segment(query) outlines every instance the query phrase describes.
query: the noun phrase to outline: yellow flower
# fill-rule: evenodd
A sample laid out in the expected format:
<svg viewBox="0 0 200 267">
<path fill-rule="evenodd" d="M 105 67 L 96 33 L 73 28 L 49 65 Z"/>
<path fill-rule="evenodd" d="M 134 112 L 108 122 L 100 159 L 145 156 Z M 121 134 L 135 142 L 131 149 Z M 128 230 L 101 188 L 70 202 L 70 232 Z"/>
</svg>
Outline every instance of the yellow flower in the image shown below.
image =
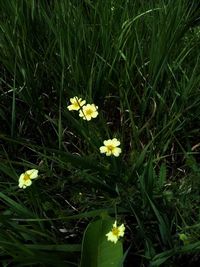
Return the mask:
<svg viewBox="0 0 200 267">
<path fill-rule="evenodd" d="M 74 98 L 70 98 L 71 105 L 70 105 L 67 107 L 69 111 L 76 110 L 76 111 L 80 109 L 84 104 L 85 106 L 86 101 L 84 100 L 81 99 L 83 98 L 78 98 L 76 95 Z"/>
<path fill-rule="evenodd" d="M 84 106 L 79 110 L 79 116 L 83 118 L 85 120 L 89 121 L 93 118 L 96 118 L 98 115 L 98 110 L 97 112 L 98 106 L 96 106 L 93 104 L 88 104 Z"/>
<path fill-rule="evenodd" d="M 118 241 L 119 237 L 123 237 L 124 236 L 125 228 L 124 224 L 121 224 L 118 228 L 117 225 L 117 221 L 115 221 L 113 225 L 113 226 L 112 230 L 108 233 L 106 234 L 107 238 L 107 240 L 115 243 Z"/>
<path fill-rule="evenodd" d="M 106 153 L 106 157 L 107 156 L 115 155 L 113 156 L 118 157 L 121 152 L 121 148 L 117 147 L 120 145 L 120 141 L 119 141 L 115 138 L 106 140 L 103 142 L 104 146 L 101 146 L 100 149 L 100 153 Z"/>
<path fill-rule="evenodd" d="M 28 185 L 29 187 L 32 183 L 32 181 L 30 180 L 37 178 L 38 176 L 38 170 L 34 169 L 30 169 L 32 170 L 27 170 L 26 172 L 21 174 L 19 178 L 19 185 L 18 185 L 19 187 L 25 189 Z"/>
</svg>

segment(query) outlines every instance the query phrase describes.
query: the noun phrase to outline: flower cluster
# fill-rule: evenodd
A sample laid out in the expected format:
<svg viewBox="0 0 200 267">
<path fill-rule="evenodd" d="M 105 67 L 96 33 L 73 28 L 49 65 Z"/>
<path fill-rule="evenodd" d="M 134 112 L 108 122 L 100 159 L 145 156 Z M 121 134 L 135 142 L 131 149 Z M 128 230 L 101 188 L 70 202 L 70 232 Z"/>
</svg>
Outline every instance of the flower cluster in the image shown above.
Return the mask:
<svg viewBox="0 0 200 267">
<path fill-rule="evenodd" d="M 27 170 L 26 172 L 21 174 L 19 178 L 19 188 L 21 188 L 25 189 L 26 187 L 31 185 L 32 184 L 32 180 L 38 177 L 38 170 L 34 169 L 30 169 L 32 170 Z"/>
<path fill-rule="evenodd" d="M 122 224 L 119 226 L 117 226 L 117 221 L 115 221 L 111 230 L 111 231 L 106 234 L 107 238 L 107 240 L 115 243 L 116 244 L 119 238 L 124 236 L 125 228 L 124 224 Z"/>
<path fill-rule="evenodd" d="M 79 116 L 83 118 L 85 120 L 89 121 L 93 118 L 96 118 L 98 115 L 98 106 L 97 106 L 94 104 L 86 104 L 86 101 L 81 98 L 79 98 L 76 96 L 72 98 L 70 98 L 70 100 L 71 104 L 67 107 L 69 111 L 74 111 L 72 110 L 79 111 Z M 100 153 L 105 153 L 107 157 L 112 155 L 116 157 L 118 157 L 119 156 L 121 152 L 121 148 L 117 147 L 120 145 L 120 141 L 119 141 L 115 138 L 112 139 L 104 140 L 103 144 L 105 144 L 98 149 L 100 149 Z"/>
<path fill-rule="evenodd" d="M 98 112 L 97 110 L 98 108 L 99 107 L 94 104 L 89 104 L 85 105 L 86 103 L 86 101 L 81 98 L 78 98 L 76 95 L 74 98 L 70 98 L 71 105 L 70 105 L 67 107 L 69 111 L 79 111 L 79 116 L 83 118 L 85 120 L 89 121 L 93 118 L 96 118 L 98 116 Z"/>
<path fill-rule="evenodd" d="M 79 117 L 80 117 L 84 120 L 90 121 L 92 118 L 96 118 L 98 115 L 98 108 L 99 107 L 94 104 L 86 104 L 86 100 L 82 100 L 82 98 L 78 98 L 77 96 L 74 97 L 69 99 L 71 104 L 67 106 L 68 110 L 71 111 L 79 111 Z M 118 158 L 121 152 L 120 143 L 120 141 L 116 139 L 118 138 L 114 138 L 112 139 L 104 140 L 103 144 L 104 145 L 99 148 L 100 152 L 100 153 L 104 153 L 107 157 L 112 155 Z M 38 170 L 34 169 L 30 169 L 21 174 L 19 178 L 19 185 L 18 183 L 19 188 L 23 188 L 24 189 L 32 184 L 32 180 L 37 178 L 38 176 Z M 125 228 L 124 223 L 117 227 L 117 221 L 115 221 L 112 227 L 111 231 L 106 234 L 107 240 L 115 243 L 116 244 L 119 238 L 124 236 Z"/>
<path fill-rule="evenodd" d="M 77 96 L 74 97 L 69 99 L 71 104 L 67 107 L 69 111 L 79 111 L 79 116 L 85 120 L 89 121 L 93 118 L 96 118 L 98 115 L 98 108 L 99 107 L 94 104 L 86 104 L 86 100 L 82 100 L 82 98 L 78 98 Z M 121 148 L 119 148 L 120 142 L 115 138 L 112 139 L 104 140 L 103 144 L 105 144 L 98 149 L 100 149 L 100 153 L 105 153 L 107 157 L 108 156 L 114 155 L 112 156 L 118 157 L 119 156 L 121 152 Z M 24 189 L 32 184 L 32 180 L 38 177 L 38 170 L 34 169 L 30 169 L 32 170 L 27 170 L 26 172 L 21 174 L 19 178 L 19 187 Z"/>
</svg>

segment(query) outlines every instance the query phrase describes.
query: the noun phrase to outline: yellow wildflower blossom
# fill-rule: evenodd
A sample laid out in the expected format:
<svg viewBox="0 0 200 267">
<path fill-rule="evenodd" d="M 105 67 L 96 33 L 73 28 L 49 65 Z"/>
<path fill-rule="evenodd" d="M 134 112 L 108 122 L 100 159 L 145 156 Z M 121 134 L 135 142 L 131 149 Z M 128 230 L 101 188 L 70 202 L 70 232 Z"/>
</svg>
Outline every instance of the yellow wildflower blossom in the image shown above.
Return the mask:
<svg viewBox="0 0 200 267">
<path fill-rule="evenodd" d="M 124 224 L 122 224 L 119 226 L 117 226 L 117 221 L 115 221 L 113 225 L 113 226 L 112 230 L 108 233 L 106 234 L 107 238 L 107 240 L 115 243 L 118 241 L 119 237 L 123 237 L 124 236 L 125 228 Z"/>
<path fill-rule="evenodd" d="M 21 174 L 19 178 L 19 185 L 18 185 L 19 187 L 25 189 L 28 185 L 29 187 L 32 183 L 32 181 L 30 180 L 37 178 L 38 176 L 38 170 L 34 169 L 30 169 L 32 170 L 27 170 L 26 172 Z"/>
<path fill-rule="evenodd" d="M 93 118 L 96 118 L 98 115 L 98 110 L 97 112 L 98 106 L 96 106 L 93 104 L 88 104 L 84 106 L 79 110 L 79 116 L 83 118 L 85 120 L 89 121 Z"/>
<path fill-rule="evenodd" d="M 70 105 L 67 107 L 69 111 L 76 110 L 74 111 L 78 111 L 84 104 L 85 106 L 86 101 L 84 100 L 81 99 L 83 98 L 78 98 L 76 95 L 74 98 L 70 98 L 71 105 Z"/>
<path fill-rule="evenodd" d="M 107 157 L 108 156 L 115 155 L 113 156 L 118 157 L 121 152 L 121 148 L 117 147 L 120 145 L 120 141 L 119 141 L 115 138 L 106 140 L 103 142 L 104 146 L 101 146 L 100 149 L 100 153 L 105 153 Z"/>
</svg>

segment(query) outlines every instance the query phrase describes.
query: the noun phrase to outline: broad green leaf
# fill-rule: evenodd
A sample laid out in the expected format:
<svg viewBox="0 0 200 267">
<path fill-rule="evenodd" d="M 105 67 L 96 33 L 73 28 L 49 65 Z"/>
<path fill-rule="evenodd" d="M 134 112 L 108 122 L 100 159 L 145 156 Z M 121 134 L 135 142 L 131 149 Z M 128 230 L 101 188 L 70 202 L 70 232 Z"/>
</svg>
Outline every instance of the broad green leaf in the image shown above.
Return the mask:
<svg viewBox="0 0 200 267">
<path fill-rule="evenodd" d="M 89 224 L 86 230 L 83 238 L 82 249 L 81 263 L 80 267 L 122 267 L 123 255 L 123 250 L 121 241 L 118 240 L 116 244 L 107 240 L 106 234 L 112 229 L 113 220 L 109 219 L 100 219 L 95 221 L 94 221 Z"/>
</svg>

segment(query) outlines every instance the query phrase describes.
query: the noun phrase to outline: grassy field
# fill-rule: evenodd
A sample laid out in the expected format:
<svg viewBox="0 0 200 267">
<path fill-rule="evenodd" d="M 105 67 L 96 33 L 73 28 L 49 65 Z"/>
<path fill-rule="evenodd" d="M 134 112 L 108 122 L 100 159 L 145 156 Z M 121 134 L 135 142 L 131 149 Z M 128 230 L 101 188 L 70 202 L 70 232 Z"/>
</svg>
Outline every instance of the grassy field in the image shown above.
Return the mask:
<svg viewBox="0 0 200 267">
<path fill-rule="evenodd" d="M 1 77 L 0 84 L 0 211 L 0 262 L 3 267 L 37 266 L 124 267 L 165 267 L 197 266 L 200 261 L 200 88 L 200 9 L 198 1 L 166 0 L 154 0 L 150 1 L 138 0 L 69 0 L 63 1 L 11 0 L 0 2 L 0 62 Z M 124 223 L 125 231 L 115 243 L 107 239 L 106 234 L 111 231 L 115 234 Z M 78 110 L 70 110 L 71 101 L 80 99 L 87 101 L 83 105 L 78 102 Z M 38 177 L 31 178 L 27 170 L 38 170 Z M 20 181 L 31 182 L 27 186 L 20 185 Z"/>
</svg>

